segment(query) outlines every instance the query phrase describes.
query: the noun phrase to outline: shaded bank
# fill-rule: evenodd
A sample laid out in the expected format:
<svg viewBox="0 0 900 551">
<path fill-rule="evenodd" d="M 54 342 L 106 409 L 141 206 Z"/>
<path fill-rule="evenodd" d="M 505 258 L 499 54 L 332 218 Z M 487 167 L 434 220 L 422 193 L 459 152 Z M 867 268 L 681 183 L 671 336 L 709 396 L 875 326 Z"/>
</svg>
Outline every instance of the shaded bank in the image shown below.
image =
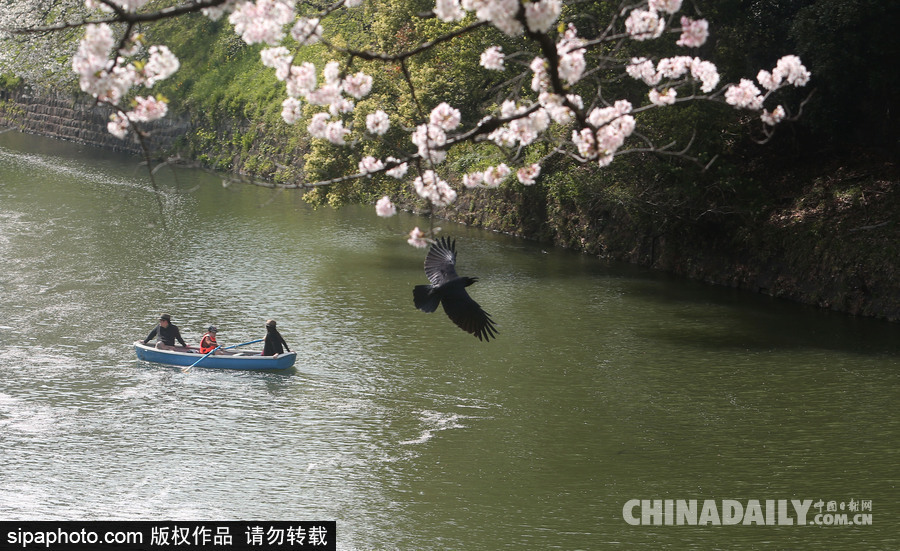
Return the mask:
<svg viewBox="0 0 900 551">
<path fill-rule="evenodd" d="M 435 213 L 439 217 L 572 249 L 613 260 L 645 266 L 713 284 L 729 286 L 843 312 L 900 321 L 900 287 L 896 282 L 900 270 L 898 168 L 889 155 L 870 150 L 864 153 L 823 151 L 789 159 L 768 147 L 741 164 L 741 183 L 772 200 L 743 212 L 713 207 L 701 212 L 682 212 L 658 205 L 657 196 L 640 197 L 609 187 L 598 193 L 565 193 L 557 186 L 507 186 L 499 190 L 462 193 L 454 209 Z M 274 165 L 293 179 L 301 170 L 302 152 L 295 143 L 277 148 L 278 138 L 265 128 L 232 121 L 209 128 L 209 124 L 184 117 L 160 120 L 152 129 L 148 142 L 155 152 L 180 154 L 213 167 L 262 177 L 271 176 Z M 114 138 L 105 130 L 110 112 L 86 99 L 76 99 L 61 93 L 20 88 L 0 92 L 0 124 L 27 132 L 132 153 L 141 153 L 138 142 Z M 590 171 L 570 178 L 591 178 Z"/>
<path fill-rule="evenodd" d="M 838 157 L 826 153 L 780 165 L 772 151 L 760 151 L 759 166 L 748 166 L 745 176 L 747 186 L 762 185 L 771 193 L 771 202 L 750 212 L 708 210 L 689 216 L 667 213 L 651 198 L 640 204 L 608 194 L 585 199 L 523 188 L 463 195 L 454 210 L 440 213 L 453 220 L 544 241 L 615 261 L 621 261 L 665 271 L 699 281 L 755 292 L 841 312 L 900 321 L 900 223 L 900 195 L 897 188 L 900 176 L 897 165 L 888 156 L 872 150 Z"/>
</svg>

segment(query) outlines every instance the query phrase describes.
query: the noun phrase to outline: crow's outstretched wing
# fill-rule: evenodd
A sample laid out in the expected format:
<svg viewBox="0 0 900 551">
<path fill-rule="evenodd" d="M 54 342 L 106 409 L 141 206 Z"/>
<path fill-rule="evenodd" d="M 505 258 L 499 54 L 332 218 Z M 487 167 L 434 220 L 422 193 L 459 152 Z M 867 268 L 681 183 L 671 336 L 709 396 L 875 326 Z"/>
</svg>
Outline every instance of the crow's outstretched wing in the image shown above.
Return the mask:
<svg viewBox="0 0 900 551">
<path fill-rule="evenodd" d="M 471 298 L 463 286 L 453 286 L 445 291 L 441 301 L 446 314 L 458 326 L 465 331 L 476 336 L 481 340 L 488 341 L 496 336 L 497 330 L 489 314 L 483 310 L 477 302 Z"/>
<path fill-rule="evenodd" d="M 442 305 L 446 314 L 458 327 L 484 341 L 494 338 L 498 332 L 491 317 L 467 293 L 466 288 L 478 279 L 474 277 L 459 277 L 455 269 L 456 256 L 455 241 L 442 237 L 433 243 L 425 259 L 425 272 L 432 285 L 417 285 L 413 291 L 415 306 L 424 312 L 433 312 L 437 307 L 438 302 Z"/>
<path fill-rule="evenodd" d="M 426 275 L 433 285 L 440 285 L 458 277 L 455 268 L 456 257 L 455 246 L 455 241 L 442 237 L 434 243 L 433 243 L 426 257 L 424 266 Z"/>
</svg>

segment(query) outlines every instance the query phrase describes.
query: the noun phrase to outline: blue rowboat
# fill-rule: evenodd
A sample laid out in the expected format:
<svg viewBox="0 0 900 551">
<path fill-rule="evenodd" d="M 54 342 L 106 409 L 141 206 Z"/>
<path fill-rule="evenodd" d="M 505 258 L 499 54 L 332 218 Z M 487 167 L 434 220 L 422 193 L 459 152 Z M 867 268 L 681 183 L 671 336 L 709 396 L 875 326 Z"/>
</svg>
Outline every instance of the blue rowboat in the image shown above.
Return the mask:
<svg viewBox="0 0 900 551">
<path fill-rule="evenodd" d="M 134 346 L 138 359 L 150 362 L 186 367 L 194 365 L 199 359 L 203 358 L 195 367 L 218 369 L 253 370 L 285 370 L 293 366 L 296 360 L 297 352 L 292 352 L 281 354 L 276 357 L 270 356 L 261 356 L 259 352 L 241 352 L 210 355 L 204 358 L 198 351 L 166 350 L 158 349 L 150 345 L 146 345 L 141 341 L 135 341 Z"/>
</svg>

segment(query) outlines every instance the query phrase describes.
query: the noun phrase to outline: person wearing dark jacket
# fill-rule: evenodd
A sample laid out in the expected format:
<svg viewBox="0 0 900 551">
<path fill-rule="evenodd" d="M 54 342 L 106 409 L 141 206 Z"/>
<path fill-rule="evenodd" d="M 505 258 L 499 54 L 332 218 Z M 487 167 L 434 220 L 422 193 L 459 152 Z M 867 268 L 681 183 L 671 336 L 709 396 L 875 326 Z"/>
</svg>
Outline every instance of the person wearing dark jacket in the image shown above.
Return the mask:
<svg viewBox="0 0 900 551">
<path fill-rule="evenodd" d="M 266 321 L 266 325 L 267 333 L 264 339 L 264 348 L 262 354 L 264 356 L 276 356 L 280 354 L 283 354 L 285 349 L 289 352 L 292 352 L 283 338 L 276 328 L 276 321 L 271 319 Z"/>
<path fill-rule="evenodd" d="M 155 348 L 164 349 L 175 349 L 175 343 L 176 339 L 183 347 L 188 347 L 181 335 L 178 327 L 171 323 L 171 318 L 169 314 L 161 314 L 158 325 L 157 324 L 142 343 L 146 344 L 156 336 L 158 340 Z"/>
</svg>

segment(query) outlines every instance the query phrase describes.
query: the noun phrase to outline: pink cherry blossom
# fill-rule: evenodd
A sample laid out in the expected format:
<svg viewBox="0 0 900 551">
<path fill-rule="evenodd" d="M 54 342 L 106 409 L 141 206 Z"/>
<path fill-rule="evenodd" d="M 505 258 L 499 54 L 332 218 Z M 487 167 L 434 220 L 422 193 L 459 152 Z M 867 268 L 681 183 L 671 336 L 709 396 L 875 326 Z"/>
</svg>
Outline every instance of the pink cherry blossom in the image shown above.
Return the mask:
<svg viewBox="0 0 900 551">
<path fill-rule="evenodd" d="M 363 0 L 344 0 L 303 8 L 305 15 L 295 13 L 296 0 L 225 0 L 220 5 L 202 10 L 211 19 L 227 13 L 236 33 L 247 43 L 270 45 L 261 51 L 261 60 L 287 88 L 281 115 L 286 124 L 298 124 L 307 103 L 320 112 L 307 115 L 309 136 L 338 145 L 359 145 L 362 151 L 373 151 L 359 142 L 390 133 L 402 159 L 358 156 L 359 177 L 381 172 L 395 178 L 407 178 L 409 160 L 420 170 L 413 184 L 418 194 L 438 207 L 452 204 L 457 192 L 433 170 L 447 158 L 452 143 L 467 142 L 476 147 L 486 141 L 503 149 L 510 159 L 535 158 L 535 150 L 529 146 L 542 140 L 543 155 L 569 155 L 605 167 L 619 154 L 636 129 L 635 112 L 653 106 L 665 106 L 703 96 L 715 100 L 720 79 L 716 65 L 694 56 L 655 57 L 645 45 L 637 48 L 648 57 L 637 57 L 625 64 L 615 61 L 629 47 L 618 40 L 623 37 L 643 41 L 674 33 L 679 47 L 698 48 L 707 42 L 710 30 L 707 20 L 680 16 L 680 27 L 674 24 L 684 0 L 636 0 L 611 17 L 608 28 L 580 16 L 578 5 L 559 0 L 433 0 L 432 22 L 445 38 L 418 46 L 398 45 L 398 51 L 409 51 L 410 68 L 420 66 L 419 53 L 466 43 L 455 39 L 458 32 L 480 38 L 498 30 L 510 36 L 526 34 L 509 57 L 496 45 L 480 53 L 480 66 L 492 71 L 519 70 L 527 60 L 525 52 L 542 52 L 529 63 L 531 92 L 526 74 L 493 75 L 486 88 L 502 104 L 489 113 L 465 113 L 443 102 L 429 112 L 397 112 L 392 129 L 390 116 L 375 106 L 391 105 L 385 97 L 367 100 L 380 73 L 349 73 L 360 59 L 382 60 L 389 65 L 397 59 L 386 52 L 356 52 L 369 46 L 339 36 L 345 21 L 339 21 L 326 41 L 322 23 L 341 17 L 339 9 L 360 6 Z M 164 116 L 168 108 L 163 100 L 134 90 L 141 86 L 151 87 L 179 69 L 178 59 L 164 46 L 153 46 L 142 60 L 139 39 L 122 40 L 105 24 L 89 24 L 71 64 L 82 88 L 103 103 L 118 105 L 131 101 L 132 110 L 120 106 L 108 125 L 109 132 L 124 138 L 133 126 Z M 787 115 L 781 104 L 770 113 L 762 104 L 781 86 L 805 86 L 811 77 L 797 56 L 784 56 L 770 71 L 759 71 L 755 82 L 746 79 L 723 90 L 724 101 L 735 107 L 759 111 L 762 125 L 775 125 Z M 542 171 L 539 164 L 526 165 L 516 170 L 502 164 L 464 174 L 460 186 L 496 188 L 514 172 L 523 185 L 533 185 Z M 636 111 L 625 99 L 609 104 L 611 87 L 600 87 L 616 78 L 615 69 L 647 85 L 646 96 L 638 90 L 633 97 L 645 99 Z M 87 5 L 115 12 L 108 20 L 146 5 L 149 0 L 87 0 Z M 316 66 L 308 62 L 292 65 L 299 45 L 323 44 L 312 52 L 297 53 L 304 59 L 320 59 L 326 49 L 342 56 L 342 62 L 327 62 L 319 78 Z M 442 90 L 431 96 L 418 84 L 426 74 L 416 74 L 407 80 L 418 104 L 440 103 Z M 565 4 L 567 17 L 591 25 L 591 40 L 583 40 L 570 22 L 558 38 L 556 28 Z M 379 216 L 397 212 L 388 196 L 375 204 Z M 427 246 L 425 235 L 416 227 L 408 239 L 418 246 Z M 470 132 L 458 132 L 463 118 L 476 123 Z M 491 24 L 495 28 L 474 30 L 472 19 Z M 280 46 L 288 32 L 297 43 L 288 47 Z M 412 144 L 394 139 L 408 131 Z M 364 115 L 367 134 L 358 126 Z M 637 147 L 646 147 L 647 137 Z"/>
<path fill-rule="evenodd" d="M 538 0 L 526 3 L 525 8 L 526 21 L 529 29 L 534 32 L 545 33 L 551 28 L 558 18 L 561 12 L 562 4 L 561 0 Z"/>
<path fill-rule="evenodd" d="M 651 10 L 659 12 L 659 11 L 673 14 L 681 9 L 682 0 L 649 0 L 648 5 Z"/>
<path fill-rule="evenodd" d="M 737 108 L 744 108 L 754 110 L 759 110 L 762 106 L 763 98 L 760 94 L 760 90 L 749 79 L 742 79 L 739 85 L 732 85 L 727 88 L 725 92 L 725 102 Z"/>
<path fill-rule="evenodd" d="M 504 55 L 500 46 L 492 46 L 483 52 L 480 57 L 480 65 L 490 70 L 497 70 L 499 71 L 504 69 Z"/>
<path fill-rule="evenodd" d="M 516 18 L 519 8 L 519 0 L 462 0 L 461 4 L 464 9 L 468 11 L 475 11 L 476 17 L 480 20 L 490 22 L 501 31 L 510 36 L 516 36 L 521 34 L 524 30 L 523 26 Z"/>
<path fill-rule="evenodd" d="M 346 137 L 350 134 L 350 130 L 344 127 L 342 119 L 336 121 L 332 121 L 327 124 L 325 128 L 325 139 L 335 145 L 346 145 Z"/>
<path fill-rule="evenodd" d="M 149 58 L 144 67 L 144 76 L 146 79 L 146 86 L 151 87 L 157 82 L 167 78 L 176 72 L 179 68 L 180 64 L 176 56 L 164 45 L 152 45 L 149 50 Z"/>
<path fill-rule="evenodd" d="M 424 248 L 428 246 L 428 241 L 425 237 L 425 235 L 417 226 L 414 229 L 410 231 L 408 241 L 409 244 L 417 248 Z"/>
<path fill-rule="evenodd" d="M 372 156 L 365 156 L 359 163 L 359 172 L 363 174 L 368 174 L 372 173 L 377 172 L 383 169 L 385 165 L 382 161 Z"/>
<path fill-rule="evenodd" d="M 674 57 L 661 59 L 657 65 L 657 70 L 661 77 L 669 79 L 676 79 L 681 77 L 690 71 L 693 62 L 693 58 L 689 56 L 676 56 Z"/>
<path fill-rule="evenodd" d="M 366 126 L 369 132 L 376 135 L 383 135 L 390 129 L 390 123 L 389 116 L 383 110 L 378 110 L 373 113 L 367 115 L 366 120 Z"/>
<path fill-rule="evenodd" d="M 540 165 L 535 163 L 526 167 L 520 168 L 517 172 L 517 179 L 524 185 L 529 186 L 534 184 L 536 179 L 539 175 L 541 169 Z"/>
<path fill-rule="evenodd" d="M 372 77 L 362 72 L 359 72 L 354 75 L 350 75 L 343 80 L 343 88 L 346 93 L 359 100 L 369 94 L 372 88 L 373 81 Z"/>
<path fill-rule="evenodd" d="M 571 141 L 575 144 L 580 156 L 586 159 L 592 159 L 597 157 L 596 140 L 594 132 L 591 128 L 584 128 L 579 131 L 574 129 L 572 133 Z"/>
<path fill-rule="evenodd" d="M 166 102 L 153 97 L 144 97 L 138 96 L 134 99 L 135 103 L 135 107 L 126 114 L 129 120 L 139 122 L 147 122 L 157 120 L 164 117 L 167 113 L 168 106 Z"/>
<path fill-rule="evenodd" d="M 780 83 L 769 71 L 764 70 L 760 70 L 757 76 L 757 80 L 766 90 L 770 91 L 774 91 L 779 87 Z"/>
<path fill-rule="evenodd" d="M 790 84 L 799 87 L 805 86 L 809 81 L 811 74 L 805 67 L 798 56 L 792 55 L 788 55 L 779 59 L 773 72 L 774 77 L 779 81 L 783 79 Z"/>
<path fill-rule="evenodd" d="M 396 214 L 397 210 L 394 204 L 393 204 L 388 196 L 383 196 L 376 204 L 376 214 L 381 217 L 391 217 Z"/>
<path fill-rule="evenodd" d="M 214 21 L 219 20 L 224 14 L 232 11 L 237 4 L 242 3 L 247 0 L 227 0 L 224 4 L 217 6 L 202 9 L 201 11 L 205 16 Z"/>
<path fill-rule="evenodd" d="M 291 66 L 286 80 L 287 88 L 287 94 L 291 97 L 303 97 L 315 90 L 317 86 L 317 80 L 315 67 L 312 63 L 304 62 L 298 66 Z"/>
<path fill-rule="evenodd" d="M 685 47 L 698 47 L 703 45 L 709 36 L 708 23 L 705 19 L 693 20 L 685 16 L 681 16 L 682 33 L 676 44 Z"/>
<path fill-rule="evenodd" d="M 322 139 L 326 139 L 326 131 L 330 114 L 323 112 L 313 115 L 308 125 L 307 130 L 312 137 Z"/>
<path fill-rule="evenodd" d="M 575 27 L 570 24 L 562 39 L 557 45 L 557 52 L 559 56 L 559 76 L 565 80 L 568 84 L 572 85 L 576 83 L 581 79 L 586 68 L 586 61 L 584 56 L 586 51 L 583 47 L 584 41 L 577 37 L 577 33 Z"/>
<path fill-rule="evenodd" d="M 229 21 L 235 28 L 235 32 L 240 35 L 246 43 L 251 44 L 263 43 L 273 45 L 277 45 L 285 35 L 283 27 L 293 19 L 294 15 L 293 1 L 287 0 L 258 0 L 254 2 L 247 2 L 239 5 L 229 17 Z"/>
<path fill-rule="evenodd" d="M 301 17 L 294 25 L 291 31 L 291 35 L 296 41 L 302 45 L 311 45 L 317 43 L 321 38 L 323 33 L 323 29 L 318 18 L 309 18 Z"/>
<path fill-rule="evenodd" d="M 786 115 L 785 110 L 782 105 L 778 105 L 771 113 L 764 109 L 763 110 L 760 116 L 762 121 L 766 124 L 770 126 L 774 126 L 783 120 Z"/>
<path fill-rule="evenodd" d="M 539 102 L 553 121 L 562 125 L 567 125 L 571 123 L 574 117 L 574 112 L 563 102 L 567 101 L 579 109 L 583 108 L 583 103 L 579 95 L 569 95 L 565 97 L 555 94 L 544 92 L 539 95 Z"/>
<path fill-rule="evenodd" d="M 384 173 L 396 179 L 400 179 L 404 177 L 408 170 L 408 163 L 399 163 L 399 160 L 393 157 L 387 157 L 387 164 L 389 165 L 392 163 L 398 163 L 394 168 L 389 169 Z"/>
<path fill-rule="evenodd" d="M 108 132 L 120 139 L 124 139 L 129 129 L 130 124 L 127 118 L 123 115 L 119 113 L 116 113 L 110 116 L 110 121 L 107 125 Z"/>
<path fill-rule="evenodd" d="M 632 104 L 626 100 L 618 100 L 613 106 L 602 108 L 595 108 L 589 113 L 588 122 L 595 127 L 600 127 L 608 124 L 618 118 L 629 113 L 633 110 Z"/>
<path fill-rule="evenodd" d="M 764 70 L 758 71 L 757 80 L 767 91 L 773 91 L 782 86 L 784 82 L 796 86 L 805 86 L 808 82 L 810 75 L 809 71 L 804 67 L 799 57 L 791 55 L 782 57 L 777 63 L 776 66 L 771 73 Z"/>
<path fill-rule="evenodd" d="M 713 63 L 698 58 L 694 58 L 691 63 L 691 76 L 701 82 L 701 91 L 704 93 L 709 93 L 717 86 L 720 79 L 717 68 Z"/>
<path fill-rule="evenodd" d="M 653 10 L 646 10 L 634 9 L 630 13 L 625 23 L 626 31 L 634 40 L 642 41 L 657 38 L 661 35 L 665 28 L 665 20 L 661 17 Z"/>
<path fill-rule="evenodd" d="M 287 124 L 292 125 L 299 121 L 302 116 L 302 105 L 300 101 L 293 97 L 287 97 L 282 104 L 282 118 Z"/>
<path fill-rule="evenodd" d="M 632 58 L 630 62 L 626 67 L 626 71 L 628 75 L 635 79 L 644 81 L 647 85 L 654 86 L 660 82 L 662 75 L 658 73 L 653 62 L 648 59 L 643 57 Z"/>
<path fill-rule="evenodd" d="M 328 84 L 305 94 L 305 98 L 311 104 L 323 106 L 330 105 L 338 102 L 341 98 L 341 90 L 339 84 Z"/>
<path fill-rule="evenodd" d="M 353 112 L 355 108 L 355 104 L 349 99 L 338 97 L 333 100 L 331 104 L 329 104 L 329 111 L 332 115 L 337 116 L 339 115 Z"/>
<path fill-rule="evenodd" d="M 451 131 L 457 128 L 461 121 L 460 111 L 452 107 L 445 102 L 443 102 L 433 109 L 430 115 L 430 123 L 446 131 Z"/>
<path fill-rule="evenodd" d="M 336 61 L 329 61 L 323 70 L 323 76 L 327 85 L 338 85 L 341 81 L 341 73 L 340 64 Z"/>
<path fill-rule="evenodd" d="M 486 169 L 483 174 L 483 181 L 485 186 L 489 188 L 495 188 L 499 186 L 505 178 L 509 175 L 511 171 L 505 163 L 502 163 L 496 167 L 492 166 Z"/>
<path fill-rule="evenodd" d="M 446 152 L 440 149 L 446 144 L 446 134 L 443 129 L 438 126 L 430 124 L 424 124 L 417 127 L 411 138 L 412 142 L 418 147 L 418 152 L 421 157 L 436 164 L 442 163 L 446 157 Z"/>
<path fill-rule="evenodd" d="M 434 205 L 438 207 L 445 207 L 454 202 L 458 194 L 444 180 L 440 179 L 434 171 L 427 170 L 419 177 L 415 179 L 414 186 L 416 191 L 419 196 L 428 200 Z"/>
<path fill-rule="evenodd" d="M 286 47 L 281 46 L 263 49 L 260 53 L 262 62 L 264 66 L 276 69 L 276 78 L 281 81 L 286 80 L 291 72 L 291 64 L 293 60 L 293 56 Z"/>
<path fill-rule="evenodd" d="M 677 91 L 673 88 L 668 88 L 662 95 L 655 87 L 649 91 L 649 100 L 655 105 L 660 106 L 671 105 L 675 103 L 677 95 Z"/>
<path fill-rule="evenodd" d="M 547 63 L 545 59 L 540 57 L 536 57 L 532 61 L 530 65 L 533 75 L 531 86 L 531 89 L 540 93 L 550 91 L 550 80 L 547 67 Z"/>
<path fill-rule="evenodd" d="M 462 20 L 466 15 L 460 6 L 459 0 L 437 0 L 434 10 L 435 15 L 442 21 L 447 22 L 453 22 Z"/>
<path fill-rule="evenodd" d="M 484 176 L 483 172 L 476 171 L 464 175 L 463 180 L 463 185 L 467 188 L 474 188 L 481 187 L 484 180 Z"/>
</svg>

